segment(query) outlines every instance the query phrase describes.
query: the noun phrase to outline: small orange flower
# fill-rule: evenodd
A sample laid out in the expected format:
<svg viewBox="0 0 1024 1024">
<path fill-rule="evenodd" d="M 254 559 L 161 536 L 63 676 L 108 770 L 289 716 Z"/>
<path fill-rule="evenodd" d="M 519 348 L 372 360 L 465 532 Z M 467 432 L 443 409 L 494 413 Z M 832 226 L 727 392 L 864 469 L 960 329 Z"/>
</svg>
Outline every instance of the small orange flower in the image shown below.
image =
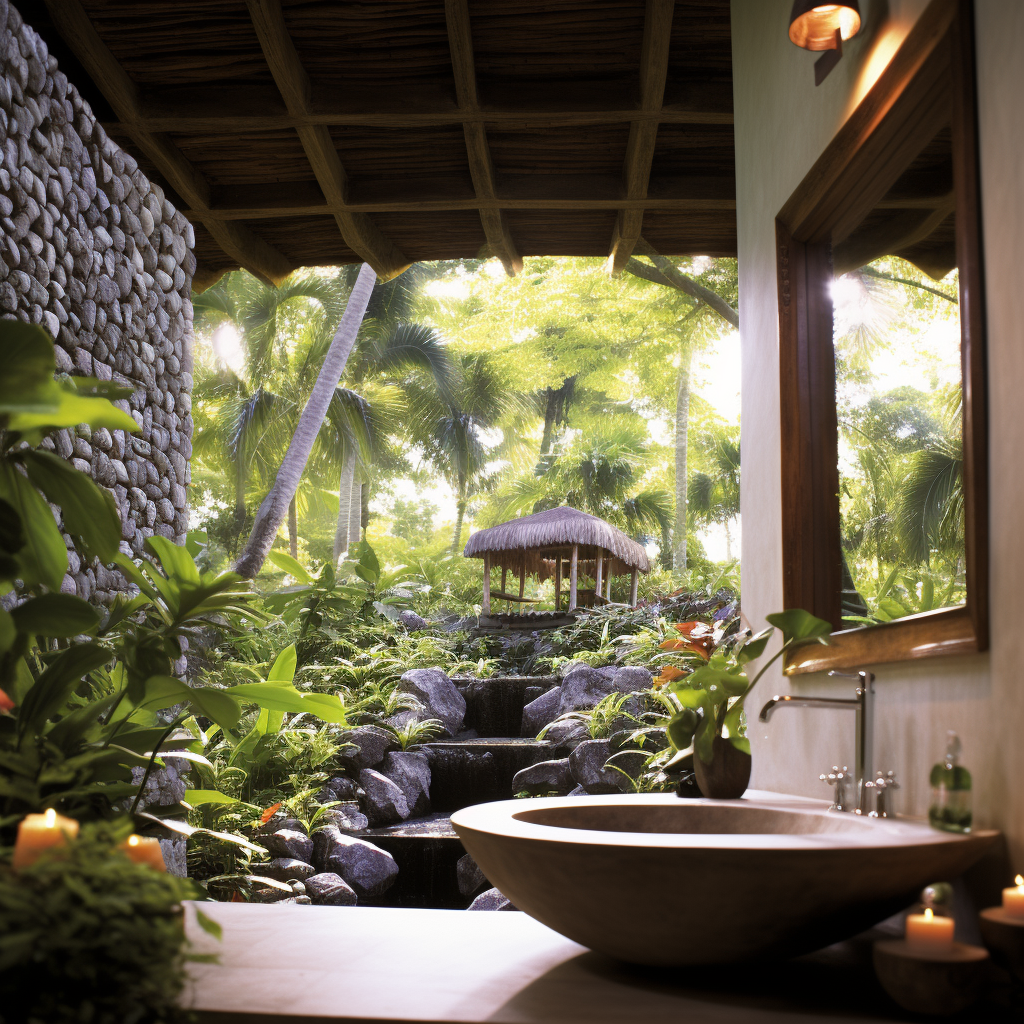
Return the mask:
<svg viewBox="0 0 1024 1024">
<path fill-rule="evenodd" d="M 261 816 L 261 822 L 266 824 L 273 816 L 281 807 L 283 803 L 279 802 L 272 805 L 265 810 Z"/>
<path fill-rule="evenodd" d="M 715 648 L 714 629 L 710 624 L 698 621 L 691 621 L 675 624 L 675 629 L 686 639 L 680 642 L 680 648 L 670 648 L 691 650 L 701 655 L 706 661 Z"/>
<path fill-rule="evenodd" d="M 666 665 L 661 670 L 660 675 L 653 680 L 653 684 L 654 688 L 659 688 L 672 681 L 685 675 L 685 673 L 675 666 Z"/>
</svg>

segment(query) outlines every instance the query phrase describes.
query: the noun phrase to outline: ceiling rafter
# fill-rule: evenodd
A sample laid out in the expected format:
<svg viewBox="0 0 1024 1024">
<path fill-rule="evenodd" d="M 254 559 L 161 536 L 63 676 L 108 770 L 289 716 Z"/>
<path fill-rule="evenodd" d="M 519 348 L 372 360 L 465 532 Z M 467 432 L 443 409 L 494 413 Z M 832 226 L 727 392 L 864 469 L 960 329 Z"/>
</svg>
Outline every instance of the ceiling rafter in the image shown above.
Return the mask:
<svg viewBox="0 0 1024 1024">
<path fill-rule="evenodd" d="M 300 122 L 296 129 L 307 158 L 347 246 L 372 267 L 380 278 L 388 280 L 400 274 L 410 263 L 393 242 L 382 233 L 367 214 L 352 211 L 347 204 L 348 177 L 326 125 L 304 123 L 312 97 L 310 81 L 285 24 L 280 0 L 247 0 L 247 6 L 265 58 L 289 114 Z"/>
<path fill-rule="evenodd" d="M 647 0 L 646 6 L 640 65 L 640 110 L 649 114 L 662 111 L 667 76 L 675 0 Z M 644 199 L 647 195 L 659 125 L 658 118 L 631 122 L 623 170 L 624 197 L 630 200 Z M 624 267 L 642 233 L 644 208 L 628 207 L 619 210 L 611 242 L 607 269 L 617 275 Z"/>
<path fill-rule="evenodd" d="M 480 113 L 479 106 L 472 36 L 467 0 L 445 0 L 445 13 L 459 112 L 467 116 L 463 126 L 470 172 L 476 196 L 479 200 L 493 201 L 497 198 L 496 177 L 484 123 L 472 117 Z M 507 274 L 513 276 L 521 271 L 523 264 L 503 210 L 499 205 L 478 206 L 480 219 L 489 248 L 500 260 Z"/>
<path fill-rule="evenodd" d="M 164 134 L 151 131 L 139 116 L 138 89 L 96 31 L 87 13 L 77 0 L 46 0 L 47 9 L 55 27 L 112 107 L 122 128 L 171 185 L 191 211 L 191 217 L 202 223 L 227 255 L 265 283 L 277 284 L 295 269 L 286 257 L 243 224 L 233 221 L 220 221 L 210 214 L 210 184 Z"/>
</svg>

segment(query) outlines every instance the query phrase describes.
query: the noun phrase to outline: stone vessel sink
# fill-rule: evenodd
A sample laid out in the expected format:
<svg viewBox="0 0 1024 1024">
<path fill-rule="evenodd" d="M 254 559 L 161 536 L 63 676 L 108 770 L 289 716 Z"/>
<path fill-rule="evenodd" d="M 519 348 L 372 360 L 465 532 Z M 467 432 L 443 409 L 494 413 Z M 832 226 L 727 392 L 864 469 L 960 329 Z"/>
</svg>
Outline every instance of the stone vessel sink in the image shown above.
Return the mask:
<svg viewBox="0 0 1024 1024">
<path fill-rule="evenodd" d="M 520 909 L 579 944 L 626 961 L 655 965 L 721 964 L 757 958 L 798 955 L 850 937 L 911 904 L 925 885 L 957 876 L 979 859 L 999 834 L 980 830 L 964 837 L 940 832 L 915 819 L 875 819 L 828 811 L 826 802 L 752 791 L 736 801 L 682 800 L 671 793 L 501 801 L 464 808 L 452 815 L 452 825 L 487 877 Z"/>
</svg>

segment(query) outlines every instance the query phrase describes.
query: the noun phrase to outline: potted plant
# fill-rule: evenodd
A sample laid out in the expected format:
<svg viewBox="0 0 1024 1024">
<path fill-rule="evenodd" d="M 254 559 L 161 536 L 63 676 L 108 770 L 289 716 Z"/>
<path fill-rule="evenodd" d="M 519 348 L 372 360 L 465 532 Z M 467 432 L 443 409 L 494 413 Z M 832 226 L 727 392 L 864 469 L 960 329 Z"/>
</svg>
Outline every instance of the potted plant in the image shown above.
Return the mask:
<svg viewBox="0 0 1024 1024">
<path fill-rule="evenodd" d="M 746 791 L 751 771 L 750 743 L 745 734 L 745 700 L 767 669 L 790 649 L 808 641 L 827 644 L 832 625 L 800 609 L 792 609 L 765 617 L 770 627 L 754 635 L 747 632 L 716 647 L 712 628 L 704 623 L 687 623 L 677 626 L 681 637 L 666 642 L 667 649 L 681 650 L 695 655 L 704 662 L 688 674 L 677 668 L 664 668 L 660 680 L 681 706 L 668 725 L 668 738 L 681 759 L 692 745 L 694 770 L 698 786 L 705 797 L 720 799 L 736 799 Z M 783 634 L 783 645 L 759 670 L 751 681 L 745 667 L 763 654 L 777 627 Z"/>
</svg>

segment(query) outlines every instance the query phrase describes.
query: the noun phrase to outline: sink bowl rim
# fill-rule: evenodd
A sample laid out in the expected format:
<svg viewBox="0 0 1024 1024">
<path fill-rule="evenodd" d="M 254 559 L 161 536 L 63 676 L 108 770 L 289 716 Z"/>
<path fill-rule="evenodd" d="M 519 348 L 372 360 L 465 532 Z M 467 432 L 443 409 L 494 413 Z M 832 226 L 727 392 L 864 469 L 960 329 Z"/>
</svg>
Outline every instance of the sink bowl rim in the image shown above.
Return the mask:
<svg viewBox="0 0 1024 1024">
<path fill-rule="evenodd" d="M 464 830 L 515 839 L 605 847 L 653 847 L 682 849 L 767 850 L 875 849 L 992 840 L 999 831 L 978 829 L 963 835 L 934 830 L 925 820 L 913 818 L 876 819 L 829 811 L 827 801 L 770 792 L 749 790 L 740 800 L 681 799 L 671 793 L 517 799 L 473 805 L 452 813 L 451 824 L 461 836 Z M 847 828 L 833 832 L 789 833 L 741 832 L 725 833 L 697 833 L 627 832 L 544 824 L 523 820 L 522 814 L 551 808 L 578 807 L 583 803 L 590 808 L 647 805 L 697 809 L 706 806 L 768 810 L 803 817 L 839 817 Z"/>
</svg>

